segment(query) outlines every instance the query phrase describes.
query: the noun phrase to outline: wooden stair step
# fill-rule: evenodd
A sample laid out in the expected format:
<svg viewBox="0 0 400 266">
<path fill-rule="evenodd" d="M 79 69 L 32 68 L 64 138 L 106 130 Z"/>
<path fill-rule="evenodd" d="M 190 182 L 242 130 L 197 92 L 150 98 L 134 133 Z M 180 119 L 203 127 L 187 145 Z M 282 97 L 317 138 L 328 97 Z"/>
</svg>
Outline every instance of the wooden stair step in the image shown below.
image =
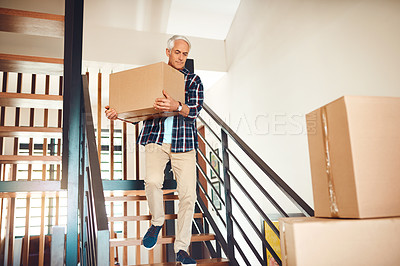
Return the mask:
<svg viewBox="0 0 400 266">
<path fill-rule="evenodd" d="M 229 265 L 229 260 L 224 258 L 213 258 L 211 259 L 202 259 L 196 260 L 198 266 L 199 265 L 216 265 L 214 266 L 223 265 Z M 175 266 L 178 264 L 175 262 L 161 262 L 163 263 L 144 264 L 136 265 L 139 266 Z"/>
<path fill-rule="evenodd" d="M 61 162 L 61 156 L 39 156 L 31 155 L 33 156 L 25 155 L 0 155 L 0 164 L 30 164 L 34 163 L 47 164 L 60 164 Z"/>
<path fill-rule="evenodd" d="M 0 106 L 13 107 L 35 108 L 58 109 L 63 109 L 63 97 L 59 95 L 48 95 L 36 94 L 20 93 L 0 92 Z"/>
<path fill-rule="evenodd" d="M 131 246 L 137 246 L 141 245 L 142 238 L 116 238 L 114 239 L 110 239 L 110 247 Z M 215 239 L 215 235 L 211 234 L 193 234 L 191 240 L 191 242 L 207 241 L 213 240 Z M 165 244 L 174 243 L 175 239 L 175 236 L 163 236 L 158 238 L 157 244 Z"/>
<path fill-rule="evenodd" d="M 4 8 L 0 8 L 0 31 L 4 31 L 9 32 L 26 34 L 33 35 L 53 37 L 64 38 L 64 16 L 60 15 L 44 13 L 28 11 L 12 9 Z"/>
<path fill-rule="evenodd" d="M 128 216 L 112 217 L 108 217 L 108 221 L 110 222 L 131 221 L 142 221 L 151 220 L 151 215 L 144 215 L 140 216 Z M 169 220 L 173 219 L 177 219 L 177 214 L 166 214 L 165 217 L 165 219 Z M 194 218 L 203 218 L 203 214 L 201 213 L 195 213 L 194 216 Z"/>
<path fill-rule="evenodd" d="M 135 195 L 131 196 L 109 196 L 105 197 L 105 201 L 127 201 L 147 201 L 146 196 L 138 195 Z M 168 201 L 179 200 L 178 195 L 164 195 L 163 199 L 165 200 L 163 201 Z"/>
<path fill-rule="evenodd" d="M 0 53 L 0 71 L 6 72 L 23 73 L 30 73 L 41 74 L 56 75 L 63 76 L 63 59 L 59 58 L 54 58 L 31 56 L 20 55 L 8 54 Z"/>
<path fill-rule="evenodd" d="M 57 138 L 61 138 L 62 136 L 62 128 L 48 127 L 27 127 L 19 126 L 21 127 L 13 126 L 0 126 L 0 137 L 41 137 L 48 138 L 52 137 Z"/>
<path fill-rule="evenodd" d="M 117 191 L 107 190 L 109 191 L 104 191 L 104 195 L 105 197 L 122 196 L 145 196 L 145 191 L 144 189 L 141 189 L 137 190 L 131 190 Z M 163 189 L 163 194 L 170 194 L 178 191 L 175 189 Z M 115 180 L 111 180 L 114 182 Z M 141 181 L 143 180 L 139 180 L 137 181 Z M 117 180 L 117 181 L 121 181 L 119 180 Z"/>
</svg>

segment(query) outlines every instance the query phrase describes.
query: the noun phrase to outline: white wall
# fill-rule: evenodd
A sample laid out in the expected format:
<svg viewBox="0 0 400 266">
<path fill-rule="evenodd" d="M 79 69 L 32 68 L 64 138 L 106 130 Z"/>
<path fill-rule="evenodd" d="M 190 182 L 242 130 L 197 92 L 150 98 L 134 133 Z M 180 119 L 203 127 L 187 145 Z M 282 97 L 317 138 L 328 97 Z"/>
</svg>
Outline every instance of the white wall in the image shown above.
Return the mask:
<svg viewBox="0 0 400 266">
<path fill-rule="evenodd" d="M 228 72 L 206 95 L 206 103 L 220 114 L 257 153 L 308 203 L 313 207 L 305 118 L 305 114 L 343 95 L 365 95 L 400 96 L 400 16 L 400 1 L 329 1 L 311 0 L 307 1 L 293 0 L 278 1 L 274 0 L 243 0 L 240 5 L 226 41 Z"/>
</svg>

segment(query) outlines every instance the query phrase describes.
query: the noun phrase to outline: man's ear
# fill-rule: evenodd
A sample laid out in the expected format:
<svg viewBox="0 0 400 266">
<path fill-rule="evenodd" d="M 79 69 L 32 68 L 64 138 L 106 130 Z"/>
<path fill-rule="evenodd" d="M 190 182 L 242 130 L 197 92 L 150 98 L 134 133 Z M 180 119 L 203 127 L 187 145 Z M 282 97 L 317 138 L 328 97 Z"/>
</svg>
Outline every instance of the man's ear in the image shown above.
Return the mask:
<svg viewBox="0 0 400 266">
<path fill-rule="evenodd" d="M 169 58 L 170 55 L 170 51 L 167 47 L 166 49 L 166 54 Z"/>
</svg>

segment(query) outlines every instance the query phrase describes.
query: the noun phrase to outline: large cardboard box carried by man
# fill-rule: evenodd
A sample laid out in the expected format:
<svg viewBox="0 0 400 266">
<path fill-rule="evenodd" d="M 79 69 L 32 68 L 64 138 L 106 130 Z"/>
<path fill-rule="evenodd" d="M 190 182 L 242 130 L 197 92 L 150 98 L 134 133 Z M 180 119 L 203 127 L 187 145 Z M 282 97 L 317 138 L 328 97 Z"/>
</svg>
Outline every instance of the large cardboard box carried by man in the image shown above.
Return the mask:
<svg viewBox="0 0 400 266">
<path fill-rule="evenodd" d="M 184 104 L 185 102 L 185 91 L 184 74 L 164 63 L 159 63 L 153 64 L 128 70 L 114 73 L 110 75 L 109 105 L 116 110 L 118 117 L 124 120 L 134 122 L 160 117 L 164 117 L 177 115 L 177 112 L 161 112 L 152 108 L 156 98 L 164 98 L 162 91 L 163 89 L 174 99 Z"/>
<path fill-rule="evenodd" d="M 291 218 L 279 218 L 282 258 L 282 264 L 288 266 L 339 266 L 390 265 L 400 265 L 400 217 L 392 218 L 360 219 L 341 219 L 306 217 L 295 217 Z"/>
<path fill-rule="evenodd" d="M 365 218 L 400 216 L 400 98 L 390 97 L 344 96 L 306 115 L 310 157 L 315 214 L 316 217 Z"/>
</svg>

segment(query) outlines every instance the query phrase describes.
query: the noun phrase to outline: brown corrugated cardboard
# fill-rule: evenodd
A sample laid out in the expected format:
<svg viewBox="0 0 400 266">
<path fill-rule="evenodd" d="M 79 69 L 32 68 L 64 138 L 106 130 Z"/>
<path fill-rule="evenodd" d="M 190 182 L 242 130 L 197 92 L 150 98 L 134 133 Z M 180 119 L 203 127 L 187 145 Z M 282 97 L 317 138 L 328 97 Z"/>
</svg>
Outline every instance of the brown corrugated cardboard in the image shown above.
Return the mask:
<svg viewBox="0 0 400 266">
<path fill-rule="evenodd" d="M 400 216 L 400 98 L 391 97 L 345 96 L 317 110 L 307 114 L 307 124 L 315 213 L 315 217 L 366 218 Z"/>
<path fill-rule="evenodd" d="M 392 218 L 364 219 L 335 219 L 307 217 L 300 218 L 279 218 L 282 258 L 283 265 L 292 266 L 322 266 L 335 266 L 339 265 L 343 266 L 386 265 L 400 265 L 400 217 Z"/>
<path fill-rule="evenodd" d="M 118 117 L 128 121 L 135 122 L 157 117 L 168 116 L 172 116 L 178 114 L 175 112 L 161 112 L 152 108 L 156 98 L 160 98 L 164 97 L 162 92 L 163 88 L 174 100 L 185 103 L 185 93 L 184 74 L 162 62 L 154 64 L 136 68 L 111 74 L 110 77 L 110 82 L 109 105 L 117 111 Z"/>
</svg>

